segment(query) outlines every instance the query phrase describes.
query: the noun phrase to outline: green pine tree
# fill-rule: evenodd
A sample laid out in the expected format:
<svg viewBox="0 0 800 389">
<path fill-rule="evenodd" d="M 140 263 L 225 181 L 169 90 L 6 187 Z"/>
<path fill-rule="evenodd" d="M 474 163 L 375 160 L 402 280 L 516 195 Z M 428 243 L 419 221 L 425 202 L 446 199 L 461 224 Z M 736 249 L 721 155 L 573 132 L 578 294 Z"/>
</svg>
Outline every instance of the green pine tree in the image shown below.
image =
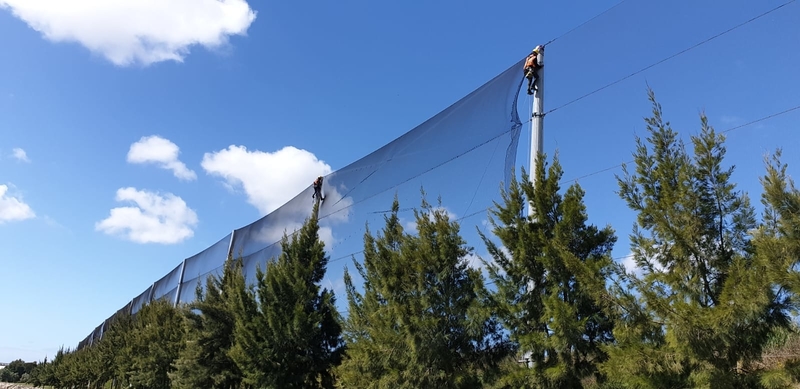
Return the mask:
<svg viewBox="0 0 800 389">
<path fill-rule="evenodd" d="M 156 300 L 145 305 L 136 314 L 131 335 L 131 354 L 128 363 L 130 374 L 129 380 L 133 388 L 152 389 L 170 388 L 171 385 L 168 374 L 174 370 L 173 364 L 177 359 L 184 343 L 183 338 L 182 314 L 179 308 L 174 307 L 170 301 L 162 300 Z"/>
<path fill-rule="evenodd" d="M 340 386 L 350 388 L 478 388 L 483 386 L 481 379 L 494 371 L 499 360 L 507 355 L 508 348 L 499 326 L 489 315 L 480 297 L 484 289 L 483 280 L 479 271 L 468 267 L 467 257 L 471 252 L 460 235 L 458 223 L 450 221 L 444 209 L 435 209 L 423 200 L 421 211 L 415 211 L 417 235 L 405 234 L 398 218 L 399 204 L 396 199 L 381 235 L 375 237 L 367 230 L 364 240 L 365 248 L 363 264 L 353 261 L 364 282 L 363 292 L 358 292 L 348 271 L 344 274 L 350 311 L 345 326 L 345 337 L 348 347 L 347 356 L 338 370 Z"/>
<path fill-rule="evenodd" d="M 237 281 L 243 282 L 242 261 L 229 256 L 225 263 L 221 277 L 213 275 L 209 276 L 206 283 L 205 291 L 198 285 L 195 299 L 184 312 L 185 332 L 185 346 L 175 364 L 175 371 L 169 375 L 174 388 L 214 388 L 225 389 L 238 387 L 241 382 L 241 373 L 229 355 L 234 339 L 233 332 L 235 323 L 232 300 L 233 289 Z"/>
<path fill-rule="evenodd" d="M 129 343 L 133 322 L 128 312 L 123 311 L 114 315 L 104 328 L 102 338 L 93 344 L 75 352 L 72 354 L 87 353 L 86 360 L 81 362 L 95 376 L 91 387 L 101 387 L 108 382 L 120 382 L 125 381 L 129 370 L 130 342 Z"/>
<path fill-rule="evenodd" d="M 733 168 L 724 166 L 724 137 L 715 131 L 701 115 L 701 133 L 692 137 L 693 153 L 688 152 L 669 123 L 664 121 L 661 108 L 651 90 L 649 96 L 653 106 L 652 116 L 646 119 L 649 136 L 646 141 L 637 138 L 634 174 L 624 168 L 624 177 L 618 179 L 622 199 L 638 214 L 631 240 L 633 256 L 643 276 L 629 276 L 630 291 L 617 287 L 619 325 L 615 327 L 616 346 L 607 348 L 611 358 L 602 368 L 629 387 L 654 388 L 688 387 L 697 388 L 738 388 L 759 387 L 757 369 L 752 368 L 774 332 L 789 325 L 786 302 L 776 290 L 770 263 L 756 253 L 749 232 L 756 227 L 754 211 L 746 194 L 736 191 L 731 179 Z"/>
<path fill-rule="evenodd" d="M 266 329 L 260 324 L 264 323 L 259 318 L 260 313 L 254 286 L 248 285 L 243 277 L 234 277 L 231 281 L 231 293 L 229 305 L 234 317 L 233 342 L 228 354 L 242 373 L 242 382 L 249 387 L 261 387 L 261 383 L 267 380 L 266 376 L 268 372 L 261 367 L 262 356 L 264 349 Z"/>
<path fill-rule="evenodd" d="M 315 206 L 312 215 L 291 239 L 284 235 L 282 242 L 282 253 L 278 258 L 269 262 L 265 272 L 257 268 L 257 295 L 239 286 L 239 317 L 235 331 L 236 343 L 231 355 L 240 366 L 247 382 L 260 388 L 333 388 L 334 381 L 331 371 L 341 358 L 342 346 L 341 330 L 333 292 L 319 287 L 325 275 L 328 259 L 324 250 L 324 243 L 319 240 L 318 206 Z M 258 301 L 246 301 L 257 297 Z"/>
<path fill-rule="evenodd" d="M 781 162 L 782 151 L 778 150 L 772 158 L 765 161 L 767 173 L 760 179 L 764 190 L 762 195 L 763 213 L 763 223 L 754 234 L 753 242 L 763 271 L 769 273 L 776 283 L 776 308 L 792 307 L 795 311 L 800 303 L 800 270 L 796 267 L 800 261 L 800 200 L 800 192 L 796 187 L 793 180 L 787 174 L 787 165 Z M 772 340 L 771 348 L 786 356 L 778 363 L 771 365 L 763 365 L 760 382 L 765 388 L 788 388 L 800 383 L 800 358 L 794 349 L 780 350 L 790 345 L 790 341 L 797 338 L 797 324 L 793 323 L 795 327 L 776 333 Z"/>
<path fill-rule="evenodd" d="M 40 386 L 49 386 L 59 388 L 63 386 L 63 383 L 60 374 L 59 367 L 63 362 L 65 357 L 66 351 L 62 345 L 56 353 L 53 359 L 49 363 L 45 364 L 40 373 Z"/>
<path fill-rule="evenodd" d="M 612 342 L 612 322 L 601 307 L 606 294 L 605 284 L 613 269 L 613 261 L 610 256 L 616 238 L 610 226 L 600 229 L 587 223 L 588 217 L 583 200 L 584 192 L 577 184 L 571 185 L 562 196 L 559 184 L 563 173 L 557 156 L 546 175 L 545 156 L 539 155 L 534 185 L 524 171 L 522 183 L 513 178 L 507 190 L 502 192 L 503 202 L 495 206 L 489 221 L 500 244 L 481 234 L 494 263 L 486 263 L 497 290 L 492 295 L 493 305 L 519 348 L 519 359 L 527 363 L 507 368 L 507 374 L 495 386 L 501 387 L 580 388 L 586 383 L 603 379 L 596 365 L 607 358 L 600 346 Z M 529 203 L 532 207 L 532 215 L 525 216 L 525 209 Z"/>
</svg>

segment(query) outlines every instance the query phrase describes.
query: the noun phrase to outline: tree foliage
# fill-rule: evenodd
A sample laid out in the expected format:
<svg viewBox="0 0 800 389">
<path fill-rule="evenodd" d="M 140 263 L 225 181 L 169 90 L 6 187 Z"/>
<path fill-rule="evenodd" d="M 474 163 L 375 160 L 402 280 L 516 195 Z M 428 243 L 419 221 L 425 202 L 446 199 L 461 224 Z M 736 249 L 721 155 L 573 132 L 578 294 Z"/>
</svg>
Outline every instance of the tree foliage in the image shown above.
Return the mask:
<svg viewBox="0 0 800 389">
<path fill-rule="evenodd" d="M 582 189 L 576 184 L 569 187 L 563 195 L 559 192 L 562 169 L 557 157 L 546 174 L 544 155 L 539 155 L 534 182 L 530 181 L 524 171 L 522 183 L 514 179 L 502 193 L 503 202 L 495 206 L 489 221 L 500 244 L 481 234 L 494 262 L 485 262 L 496 288 L 491 297 L 492 305 L 518 345 L 523 365 L 510 368 L 498 385 L 504 387 L 581 388 L 583 379 L 602 380 L 596 365 L 606 359 L 606 354 L 599 346 L 612 343 L 612 322 L 602 309 L 601 301 L 605 296 L 605 281 L 614 268 L 610 254 L 616 238 L 610 226 L 601 229 L 589 224 Z M 530 204 L 531 214 L 525 216 L 525 209 Z"/>
<path fill-rule="evenodd" d="M 423 199 L 421 210 L 415 211 L 416 235 L 405 233 L 398 217 L 399 204 L 396 199 L 381 234 L 375 237 L 367 230 L 363 264 L 355 262 L 358 273 L 364 280 L 363 292 L 358 292 L 349 271 L 344 274 L 350 308 L 345 327 L 345 336 L 349 351 L 338 371 L 341 386 L 357 388 L 413 388 L 426 387 L 449 388 L 482 388 L 482 376 L 490 372 L 508 349 L 499 327 L 484 307 L 480 297 L 484 287 L 480 272 L 468 267 L 467 258 L 471 251 L 459 234 L 459 224 L 450 221 L 447 212 L 441 208 L 435 209 Z"/>
<path fill-rule="evenodd" d="M 788 311 L 790 299 L 775 288 L 774 264 L 758 252 L 749 234 L 757 225 L 754 212 L 747 195 L 737 191 L 731 180 L 733 168 L 724 166 L 725 149 L 723 136 L 715 131 L 702 115 L 700 133 L 691 137 L 693 153 L 688 152 L 676 133 L 662 117 L 662 110 L 651 90 L 652 116 L 646 119 L 649 138 L 636 140 L 635 173 L 625 167 L 623 177 L 619 178 L 620 196 L 637 215 L 637 222 L 631 237 L 633 256 L 642 272 L 641 277 L 630 275 L 630 290 L 619 289 L 619 321 L 614 333 L 619 343 L 606 348 L 611 357 L 604 367 L 605 372 L 621 377 L 630 385 L 652 388 L 679 387 L 753 387 L 759 384 L 753 368 L 773 332 L 789 325 Z"/>
<path fill-rule="evenodd" d="M 331 388 L 335 384 L 330 370 L 339 362 L 342 349 L 341 330 L 333 292 L 319 286 L 326 273 L 328 258 L 319 237 L 319 226 L 317 221 L 318 205 L 315 205 L 312 216 L 292 238 L 285 235 L 281 243 L 282 252 L 278 258 L 267 263 L 266 272 L 258 268 L 256 273 L 257 297 L 257 310 L 252 300 L 255 295 L 240 288 L 240 298 L 251 300 L 239 308 L 239 321 L 235 331 L 236 343 L 232 351 L 233 358 L 242 368 L 245 381 L 257 387 L 268 388 Z"/>
<path fill-rule="evenodd" d="M 701 115 L 699 131 L 686 144 L 666 120 L 651 90 L 652 114 L 646 118 L 647 137 L 637 138 L 633 165 L 616 178 L 620 198 L 637 216 L 630 238 L 635 271 L 628 272 L 609 255 L 616 240 L 613 229 L 590 224 L 582 188 L 576 184 L 561 190 L 562 169 L 557 156 L 549 167 L 541 154 L 531 181 L 524 171 L 519 182 L 514 178 L 490 212 L 491 235 L 480 233 L 492 261 L 483 261 L 491 282 L 485 285 L 481 271 L 468 265 L 474 254 L 445 209 L 423 200 L 408 231 L 402 225 L 397 198 L 379 233 L 365 232 L 363 261 L 354 261 L 356 273 L 344 272 L 349 311 L 343 320 L 336 310 L 334 293 L 319 286 L 329 266 L 325 248 L 319 238 L 318 205 L 300 230 L 282 240 L 282 253 L 253 275 L 243 273 L 243 258 L 228 258 L 220 276 L 212 275 L 196 293 L 195 302 L 185 306 L 162 300 L 149 302 L 133 315 L 125 308 L 103 325 L 102 338 L 74 350 L 61 348 L 52 359 L 30 364 L 17 359 L 0 372 L 0 379 L 56 388 L 430 388 L 751 388 L 790 388 L 800 383 L 800 329 L 791 317 L 800 305 L 800 195 L 779 152 L 765 160 L 760 218 L 746 195 L 733 184 L 734 168 L 725 164 L 725 139 Z"/>
<path fill-rule="evenodd" d="M 231 256 L 225 261 L 222 277 L 208 276 L 205 289 L 198 285 L 195 300 L 183 312 L 185 345 L 175 363 L 175 371 L 170 374 L 173 387 L 189 389 L 198 388 L 237 388 L 242 380 L 242 373 L 229 354 L 234 344 L 234 334 L 235 316 L 232 303 L 237 285 L 244 283 L 241 259 L 235 259 Z"/>
<path fill-rule="evenodd" d="M 134 323 L 131 336 L 131 344 L 130 365 L 132 371 L 128 379 L 133 388 L 148 388 L 152 389 L 163 388 L 170 388 L 170 382 L 168 374 L 174 370 L 173 363 L 177 358 L 183 346 L 183 336 L 182 317 L 180 311 L 174 308 L 171 302 L 164 300 L 156 300 L 144 306 L 137 314 L 137 319 Z"/>
</svg>

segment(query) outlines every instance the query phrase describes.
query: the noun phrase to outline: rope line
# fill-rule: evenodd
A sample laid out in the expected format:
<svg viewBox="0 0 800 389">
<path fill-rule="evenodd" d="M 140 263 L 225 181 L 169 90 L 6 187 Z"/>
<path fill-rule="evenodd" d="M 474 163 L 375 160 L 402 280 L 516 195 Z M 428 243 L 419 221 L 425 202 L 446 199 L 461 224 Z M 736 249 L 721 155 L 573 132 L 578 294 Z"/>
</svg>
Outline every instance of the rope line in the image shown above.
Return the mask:
<svg viewBox="0 0 800 389">
<path fill-rule="evenodd" d="M 795 111 L 800 110 L 800 105 L 795 106 L 745 123 L 727 129 L 719 132 L 722 133 L 728 133 L 764 121 Z M 605 168 L 576 178 L 565 180 L 561 180 L 558 184 L 564 184 L 572 182 L 576 182 L 581 179 L 589 177 L 618 168 L 626 164 L 634 162 L 634 160 L 629 160 L 629 161 Z M 489 211 L 493 206 L 490 206 L 457 219 L 454 221 L 461 221 L 470 218 L 483 212 Z M 351 253 L 329 261 L 329 263 L 338 261 L 351 256 L 363 253 L 363 250 Z M 613 259 L 621 259 L 626 257 L 628 255 Z M 484 234 L 486 229 L 484 225 Z"/>
<path fill-rule="evenodd" d="M 550 110 L 545 112 L 544 115 L 554 112 L 608 88 L 663 63 L 692 50 L 700 46 L 739 28 L 772 13 L 796 1 L 797 0 L 791 0 L 765 12 L 735 26 L 704 40 L 678 52 L 656 62 L 632 73 L 608 84 L 593 91 L 587 93 L 581 96 Z"/>
<path fill-rule="evenodd" d="M 719 132 L 723 134 L 731 132 L 766 120 L 789 113 L 793 111 L 800 110 L 800 105 L 798 105 L 788 109 L 765 116 L 740 125 L 735 126 Z M 621 167 L 626 164 L 633 163 L 635 160 L 628 160 L 628 161 L 612 166 L 587 174 L 573 179 L 560 181 L 560 184 L 572 182 L 576 182 L 581 179 L 589 177 L 611 170 Z"/>
<path fill-rule="evenodd" d="M 404 180 L 384 190 L 371 195 L 340 209 L 319 217 L 319 220 L 321 220 L 348 209 L 356 205 L 388 191 L 396 188 L 412 180 L 439 168 L 469 153 L 478 149 L 483 146 L 504 136 L 513 131 L 513 128 L 496 135 L 493 137 L 484 141 L 473 147 L 430 168 Z"/>
<path fill-rule="evenodd" d="M 587 24 L 617 7 L 627 0 L 622 0 L 613 6 L 598 14 L 586 21 L 564 33 L 552 39 L 544 44 L 543 47 L 545 47 L 550 44 L 563 37 L 577 30 Z"/>
<path fill-rule="evenodd" d="M 495 147 L 491 156 L 488 163 L 487 163 L 476 188 L 467 207 L 464 212 L 466 214 L 472 206 L 477 195 L 485 178 L 491 164 L 494 159 L 494 157 L 501 142 L 496 142 Z"/>
</svg>

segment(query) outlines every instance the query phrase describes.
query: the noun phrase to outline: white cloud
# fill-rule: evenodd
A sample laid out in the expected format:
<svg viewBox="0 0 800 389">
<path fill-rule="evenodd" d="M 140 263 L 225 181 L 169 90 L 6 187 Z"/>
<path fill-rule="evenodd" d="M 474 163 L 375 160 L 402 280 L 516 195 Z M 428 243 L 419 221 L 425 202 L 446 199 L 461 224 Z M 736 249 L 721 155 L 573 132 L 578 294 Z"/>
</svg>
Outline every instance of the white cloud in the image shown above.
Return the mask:
<svg viewBox="0 0 800 389">
<path fill-rule="evenodd" d="M 276 209 L 301 192 L 308 189 L 317 176 L 326 175 L 331 172 L 331 167 L 309 152 L 289 146 L 274 152 L 248 151 L 246 147 L 230 145 L 227 149 L 205 154 L 202 161 L 202 166 L 208 174 L 220 177 L 232 188 L 242 188 L 247 196 L 248 202 L 254 206 L 264 215 Z"/>
<path fill-rule="evenodd" d="M 494 262 L 490 255 L 484 255 L 486 256 L 479 255 L 471 251 L 466 257 L 467 265 L 471 268 L 481 271 L 485 277 L 488 273 L 487 266 L 482 262 L 488 258 L 489 264 Z"/>
<path fill-rule="evenodd" d="M 13 152 L 12 156 L 19 161 L 24 162 L 30 162 L 30 160 L 27 155 L 27 154 L 24 149 L 20 148 L 15 148 L 11 151 Z"/>
<path fill-rule="evenodd" d="M 634 257 L 634 253 L 630 253 L 624 257 L 620 259 L 621 264 L 623 265 L 627 273 L 631 273 L 639 275 L 642 274 L 636 263 Z"/>
<path fill-rule="evenodd" d="M 176 177 L 182 180 L 195 180 L 197 177 L 195 172 L 191 170 L 182 162 L 178 158 L 180 151 L 177 145 L 169 140 L 158 136 L 154 135 L 152 136 L 142 137 L 140 140 L 132 144 L 127 155 L 127 161 L 130 163 L 136 163 L 140 164 L 153 163 L 157 164 L 161 169 L 171 170 Z"/>
<path fill-rule="evenodd" d="M 193 236 L 193 228 L 199 222 L 195 211 L 189 208 L 183 199 L 170 193 L 163 195 L 129 187 L 118 189 L 115 199 L 120 202 L 133 202 L 135 206 L 113 208 L 110 212 L 110 216 L 95 225 L 96 230 L 112 235 L 122 236 L 129 240 L 139 243 L 152 243 L 171 244 L 178 243 Z"/>
<path fill-rule="evenodd" d="M 625 267 L 627 273 L 636 275 L 637 276 L 642 276 L 644 273 L 644 268 L 638 266 L 637 262 L 636 264 L 635 254 L 632 252 L 627 255 L 619 259 L 621 264 Z M 661 263 L 654 258 L 650 258 L 649 261 L 652 266 L 654 271 L 659 272 L 665 272 L 666 268 L 660 264 Z"/>
<path fill-rule="evenodd" d="M 311 215 L 314 205 L 312 182 L 318 175 L 326 175 L 322 190 L 325 200 L 320 204 L 319 217 L 319 236 L 329 254 L 335 251 L 334 247 L 342 237 L 335 236 L 333 225 L 346 223 L 349 219 L 354 201 L 351 197 L 344 197 L 342 193 L 348 190 L 337 181 L 336 174 L 330 174 L 331 167 L 309 152 L 292 147 L 285 147 L 275 152 L 249 151 L 243 146 L 231 146 L 225 149 L 204 155 L 202 166 L 208 174 L 223 178 L 226 186 L 233 190 L 243 190 L 247 197 L 247 201 L 258 209 L 260 213 L 269 216 L 250 226 L 250 239 L 268 245 L 279 242 L 285 233 L 290 235 L 301 228 L 303 224 Z"/>
<path fill-rule="evenodd" d="M 192 45 L 200 45 L 212 49 L 225 45 L 231 35 L 244 35 L 257 16 L 245 0 L 19 0 L 0 0 L 0 8 L 9 8 L 13 15 L 24 21 L 33 29 L 41 33 L 45 39 L 55 42 L 77 42 L 93 52 L 101 55 L 116 65 L 122 66 L 138 63 L 145 65 L 168 60 L 182 62 Z"/>
<path fill-rule="evenodd" d="M 301 228 L 306 219 L 311 216 L 312 206 L 310 193 L 313 189 L 305 191 L 299 198 L 287 203 L 270 216 L 270 220 L 253 231 L 253 238 L 263 243 L 270 244 L 280 241 L 284 234 L 290 235 Z M 349 213 L 344 211 L 353 205 L 353 198 L 344 198 L 333 185 L 323 185 L 323 192 L 325 201 L 321 204 L 319 214 L 319 238 L 325 245 L 327 251 L 331 253 L 337 241 L 333 233 L 333 225 L 346 222 L 349 218 Z"/>
<path fill-rule="evenodd" d="M 11 196 L 8 192 L 9 186 L 0 184 L 0 224 L 7 222 L 20 221 L 36 217 L 34 212 L 29 205 L 24 202 L 19 197 Z"/>
</svg>

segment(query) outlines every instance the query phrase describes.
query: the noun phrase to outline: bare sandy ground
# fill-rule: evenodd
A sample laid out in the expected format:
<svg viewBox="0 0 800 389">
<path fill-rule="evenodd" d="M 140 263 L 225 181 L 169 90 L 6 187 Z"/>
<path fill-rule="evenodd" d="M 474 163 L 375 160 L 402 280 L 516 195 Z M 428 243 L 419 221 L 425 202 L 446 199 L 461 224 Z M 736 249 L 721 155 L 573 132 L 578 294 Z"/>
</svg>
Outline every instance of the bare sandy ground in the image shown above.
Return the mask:
<svg viewBox="0 0 800 389">
<path fill-rule="evenodd" d="M 18 384 L 10 383 L 0 383 L 0 389 L 33 389 L 33 387 L 29 385 Z"/>
</svg>

